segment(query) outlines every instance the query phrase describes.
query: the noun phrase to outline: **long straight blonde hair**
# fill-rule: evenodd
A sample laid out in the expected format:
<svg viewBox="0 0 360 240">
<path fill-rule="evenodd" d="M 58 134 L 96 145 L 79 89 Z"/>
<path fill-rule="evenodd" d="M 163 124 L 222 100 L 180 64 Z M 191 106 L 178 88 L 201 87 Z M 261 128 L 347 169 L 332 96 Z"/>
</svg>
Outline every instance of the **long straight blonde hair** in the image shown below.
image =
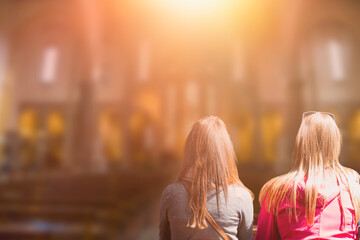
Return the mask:
<svg viewBox="0 0 360 240">
<path fill-rule="evenodd" d="M 360 199 L 359 178 L 358 173 L 351 169 L 343 167 L 339 162 L 342 141 L 340 132 L 333 117 L 326 113 L 316 112 L 304 117 L 297 135 L 294 153 L 295 162 L 291 172 L 275 178 L 266 183 L 261 190 L 259 198 L 260 204 L 265 205 L 266 211 L 274 213 L 277 217 L 279 205 L 286 201 L 292 206 L 289 210 L 291 219 L 298 221 L 296 210 L 296 204 L 297 190 L 300 183 L 306 179 L 305 188 L 305 214 L 307 225 L 312 225 L 314 222 L 316 203 L 319 197 L 319 191 L 331 177 L 336 177 L 337 182 L 348 190 L 355 212 L 355 224 L 359 218 Z M 340 202 L 342 214 L 342 223 L 345 224 L 345 215 L 342 206 L 342 192 L 340 188 Z M 331 174 L 326 174 L 329 170 Z"/>
<path fill-rule="evenodd" d="M 183 168 L 180 175 L 179 180 L 189 177 L 192 181 L 190 194 L 189 209 L 188 227 L 194 228 L 198 227 L 202 229 L 208 226 L 205 220 L 205 214 L 207 197 L 207 193 L 209 189 L 215 190 L 218 210 L 219 210 L 219 198 L 220 190 L 223 189 L 227 200 L 228 188 L 228 184 L 236 184 L 243 187 L 249 191 L 252 196 L 251 191 L 246 188 L 239 178 L 236 163 L 236 158 L 231 140 L 225 126 L 224 122 L 219 117 L 210 116 L 201 119 L 194 124 L 186 140 L 185 147 Z"/>
</svg>

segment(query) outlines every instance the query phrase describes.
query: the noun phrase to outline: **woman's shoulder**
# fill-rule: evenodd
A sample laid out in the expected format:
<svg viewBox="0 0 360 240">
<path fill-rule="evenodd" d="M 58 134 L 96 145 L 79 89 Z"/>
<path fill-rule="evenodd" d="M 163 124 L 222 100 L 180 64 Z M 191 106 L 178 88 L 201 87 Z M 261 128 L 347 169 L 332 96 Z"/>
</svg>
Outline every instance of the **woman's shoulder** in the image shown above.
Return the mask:
<svg viewBox="0 0 360 240">
<path fill-rule="evenodd" d="M 291 176 L 291 173 L 286 173 L 288 174 L 285 174 L 274 177 L 265 183 L 262 189 L 262 191 L 267 192 L 275 187 L 276 188 L 280 187 L 281 188 L 287 186 L 287 188 L 291 188 L 294 187 L 294 180 Z"/>
<path fill-rule="evenodd" d="M 358 172 L 353 169 L 347 167 L 343 167 L 345 174 L 352 180 L 356 182 L 359 182 L 360 176 Z"/>
<path fill-rule="evenodd" d="M 170 197 L 171 196 L 179 196 L 179 192 L 181 194 L 187 191 L 182 183 L 178 181 L 168 185 L 163 191 L 162 195 L 164 196 L 162 197 L 166 196 Z"/>
<path fill-rule="evenodd" d="M 232 184 L 228 186 L 228 195 L 226 200 L 226 204 L 224 204 L 224 205 L 229 212 L 243 215 L 244 214 L 250 216 L 250 218 L 252 218 L 253 210 L 253 200 L 252 196 L 249 191 L 245 188 L 241 186 Z"/>
<path fill-rule="evenodd" d="M 233 198 L 237 200 L 237 201 L 244 202 L 251 202 L 253 201 L 252 196 L 249 191 L 245 188 L 241 186 L 234 184 L 228 186 L 228 191 L 230 198 Z"/>
<path fill-rule="evenodd" d="M 283 200 L 289 197 L 291 191 L 294 187 L 295 186 L 294 177 L 291 172 L 285 174 L 277 176 L 271 179 L 264 184 L 260 192 L 259 199 L 261 205 L 266 199 L 275 197 L 281 191 L 284 198 Z M 302 181 L 297 184 L 297 188 L 302 188 L 304 184 L 303 181 Z"/>
</svg>

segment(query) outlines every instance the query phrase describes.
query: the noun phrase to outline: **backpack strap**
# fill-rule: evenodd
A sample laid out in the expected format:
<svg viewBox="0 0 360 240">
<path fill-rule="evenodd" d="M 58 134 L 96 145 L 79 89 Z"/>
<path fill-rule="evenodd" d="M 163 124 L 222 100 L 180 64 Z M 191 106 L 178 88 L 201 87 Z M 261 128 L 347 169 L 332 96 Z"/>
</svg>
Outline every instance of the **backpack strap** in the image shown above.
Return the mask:
<svg viewBox="0 0 360 240">
<path fill-rule="evenodd" d="M 225 240 L 231 240 L 229 236 L 221 229 L 211 215 L 207 210 L 206 208 L 205 211 L 205 217 L 207 221 L 220 236 Z M 185 188 L 189 194 L 190 196 L 191 191 L 191 187 L 190 182 L 182 180 L 181 179 L 181 183 L 185 186 Z"/>
</svg>

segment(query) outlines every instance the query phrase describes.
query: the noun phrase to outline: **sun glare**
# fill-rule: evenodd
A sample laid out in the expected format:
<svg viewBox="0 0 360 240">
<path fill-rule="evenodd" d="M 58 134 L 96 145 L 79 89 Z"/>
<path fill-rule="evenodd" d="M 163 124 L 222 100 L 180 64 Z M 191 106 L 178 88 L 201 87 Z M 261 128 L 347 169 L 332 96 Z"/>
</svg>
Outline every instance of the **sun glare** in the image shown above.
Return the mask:
<svg viewBox="0 0 360 240">
<path fill-rule="evenodd" d="M 226 3 L 230 1 L 222 0 L 162 0 L 163 4 L 167 5 L 171 9 L 178 14 L 183 14 L 189 16 L 195 16 L 197 17 L 207 15 L 215 14 L 220 12 L 226 4 Z"/>
<path fill-rule="evenodd" d="M 169 2 L 175 6 L 175 7 L 182 8 L 189 10 L 198 10 L 200 11 L 212 9 L 219 7 L 219 5 L 223 3 L 225 1 L 217 0 L 170 0 Z"/>
</svg>

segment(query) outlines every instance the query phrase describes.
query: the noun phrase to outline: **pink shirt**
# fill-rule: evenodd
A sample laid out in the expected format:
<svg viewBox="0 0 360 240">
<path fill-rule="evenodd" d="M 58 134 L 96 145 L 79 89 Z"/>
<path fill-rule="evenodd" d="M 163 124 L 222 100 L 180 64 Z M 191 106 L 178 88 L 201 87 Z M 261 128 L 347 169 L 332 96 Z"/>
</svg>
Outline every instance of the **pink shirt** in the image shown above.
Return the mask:
<svg viewBox="0 0 360 240">
<path fill-rule="evenodd" d="M 266 211 L 265 207 L 262 207 L 258 218 L 258 227 L 255 240 L 273 240 L 280 239 L 284 240 L 311 239 L 356 239 L 356 233 L 355 212 L 348 191 L 341 189 L 342 197 L 341 195 L 345 216 L 345 226 L 342 226 L 342 215 L 340 203 L 340 191 L 337 182 L 330 183 L 326 190 L 320 190 L 319 196 L 322 196 L 326 201 L 325 205 L 322 204 L 322 200 L 318 199 L 317 202 L 314 220 L 314 224 L 310 226 L 307 226 L 305 215 L 305 193 L 304 195 L 305 181 L 298 188 L 297 208 L 298 222 L 293 219 L 290 223 L 288 210 L 290 206 L 285 202 L 279 206 L 278 216 L 276 219 L 275 215 Z"/>
</svg>

